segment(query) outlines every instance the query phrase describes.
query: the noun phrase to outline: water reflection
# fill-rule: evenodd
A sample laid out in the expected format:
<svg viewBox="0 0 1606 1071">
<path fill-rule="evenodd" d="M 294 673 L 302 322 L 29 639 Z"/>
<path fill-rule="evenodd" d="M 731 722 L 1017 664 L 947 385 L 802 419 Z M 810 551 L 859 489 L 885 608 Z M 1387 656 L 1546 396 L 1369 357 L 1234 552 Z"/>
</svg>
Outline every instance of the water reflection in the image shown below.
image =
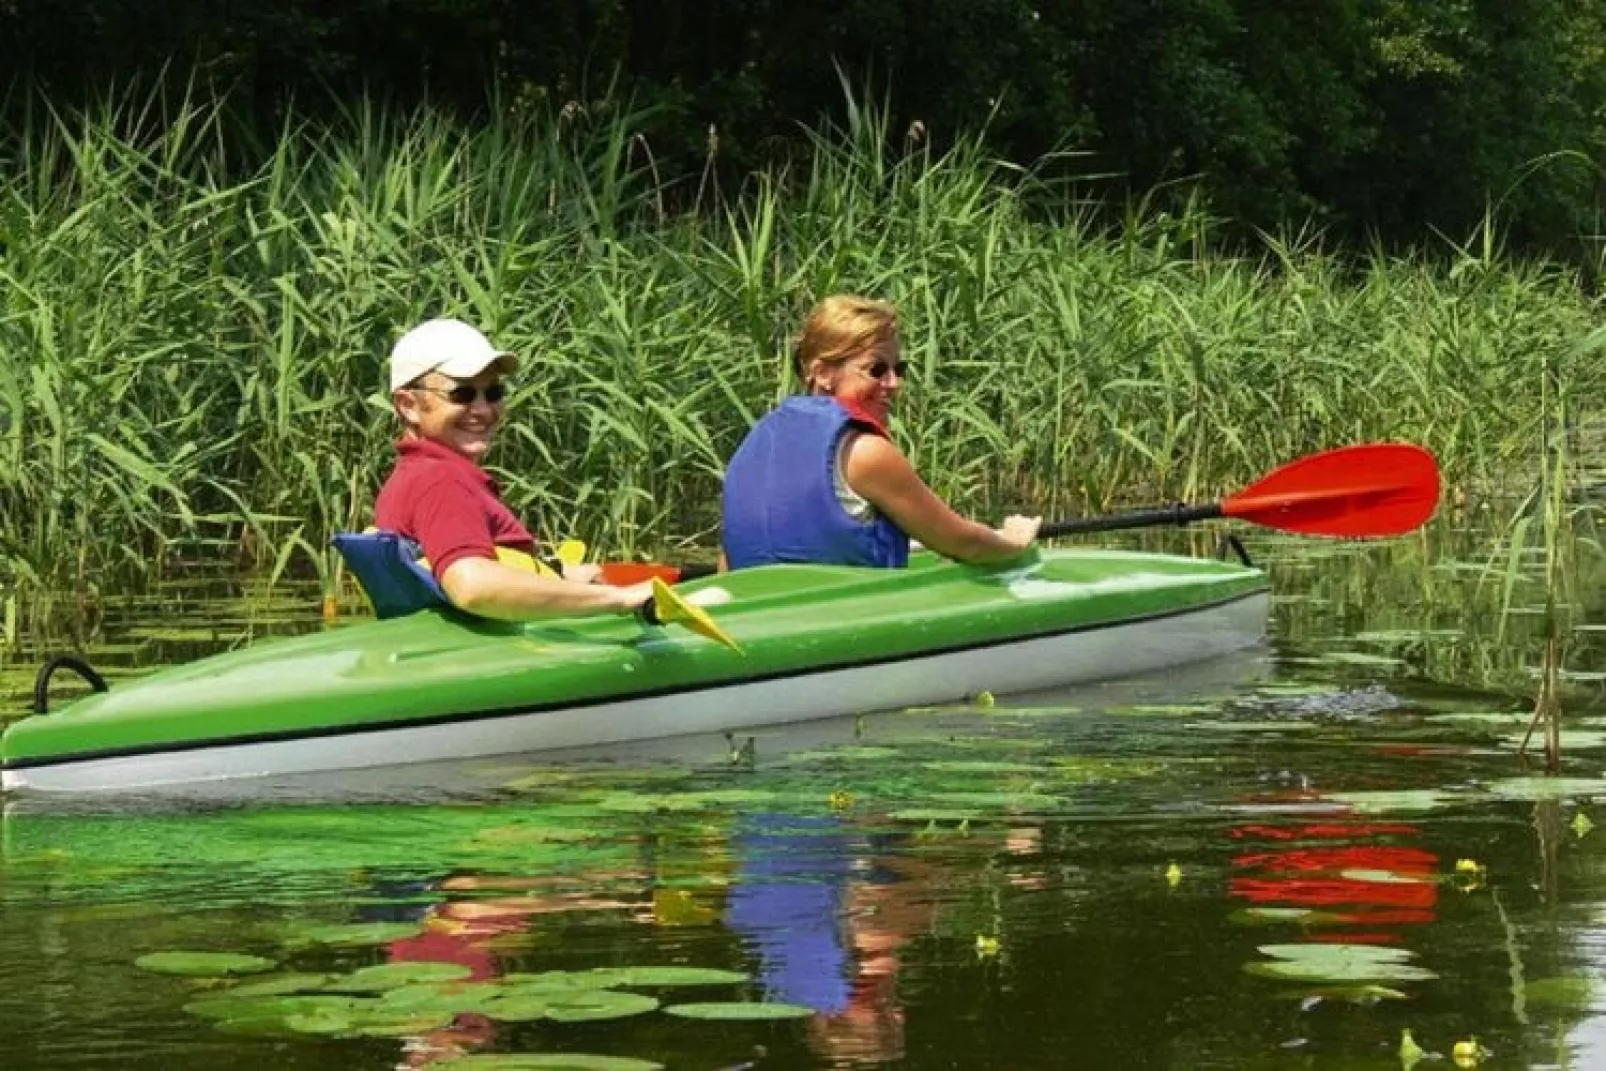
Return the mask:
<svg viewBox="0 0 1606 1071">
<path fill-rule="evenodd" d="M 1299 909 L 1300 914 L 1288 916 L 1314 932 L 1309 939 L 1362 943 L 1401 942 L 1403 934 L 1397 927 L 1435 922 L 1439 890 L 1440 857 L 1434 852 L 1397 842 L 1421 837 L 1420 828 L 1405 823 L 1308 823 L 1295 826 L 1248 825 L 1231 828 L 1228 835 L 1239 842 L 1265 842 L 1275 846 L 1234 856 L 1230 894 L 1256 906 L 1276 905 Z M 1335 933 L 1321 932 L 1327 927 L 1346 927 Z"/>
<path fill-rule="evenodd" d="M 1278 593 L 1274 652 L 1144 682 L 1117 682 L 1055 696 L 1001 697 L 997 706 L 881 715 L 757 734 L 752 764 L 732 766 L 726 740 L 695 738 L 588 753 L 373 771 L 134 802 L 9 802 L 0 857 L 0 1028 L 7 1067 L 302 1068 L 314 1071 L 441 1065 L 451 1054 L 594 1052 L 691 1068 L 1365 1067 L 1395 1069 L 1403 1029 L 1449 1067 L 1454 1043 L 1476 1033 L 1499 1067 L 1591 1066 L 1606 1055 L 1601 979 L 1606 976 L 1606 781 L 1584 737 L 1567 754 L 1567 784 L 1526 776 L 1507 739 L 1526 715 L 1538 627 L 1483 569 L 1505 550 L 1449 530 L 1381 546 L 1256 539 L 1250 549 L 1272 562 Z M 750 980 L 722 987 L 642 988 L 664 1003 L 729 1000 L 806 1004 L 810 1018 L 778 1023 L 708 1023 L 653 1013 L 589 1024 L 501 1018 L 473 1008 L 403 1037 L 227 1035 L 183 1008 L 228 985 L 148 975 L 132 965 L 142 953 L 178 949 L 249 952 L 277 959 L 281 970 L 334 974 L 385 963 L 458 963 L 476 986 L 552 971 L 673 964 L 739 971 Z M 1573 725 L 1593 716 L 1606 659 L 1600 631 L 1578 631 L 1569 653 Z M 287 940 L 307 927 L 389 921 L 415 930 L 361 947 L 305 947 Z M 1569 598 L 1583 626 L 1606 608 L 1606 588 L 1582 573 Z"/>
</svg>

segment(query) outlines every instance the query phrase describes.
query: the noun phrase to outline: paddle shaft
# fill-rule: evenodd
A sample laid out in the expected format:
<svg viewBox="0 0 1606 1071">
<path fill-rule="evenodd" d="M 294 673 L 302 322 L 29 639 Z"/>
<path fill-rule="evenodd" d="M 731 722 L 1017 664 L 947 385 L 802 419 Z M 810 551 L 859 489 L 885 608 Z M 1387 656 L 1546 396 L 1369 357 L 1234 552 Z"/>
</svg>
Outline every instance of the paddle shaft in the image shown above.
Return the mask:
<svg viewBox="0 0 1606 1071">
<path fill-rule="evenodd" d="M 1173 525 L 1181 526 L 1198 521 L 1222 517 L 1223 511 L 1220 502 L 1191 506 L 1183 504 L 1134 511 L 1126 513 L 1056 521 L 1042 525 L 1037 536 L 1041 539 L 1047 539 L 1070 534 Z"/>
<path fill-rule="evenodd" d="M 1048 539 L 1063 535 L 1162 526 L 1182 526 L 1198 521 L 1226 517 L 1297 534 L 1345 538 L 1369 538 L 1398 535 L 1415 530 L 1431 516 L 1437 506 L 1441 485 L 1437 463 L 1428 451 L 1410 444 L 1376 443 L 1339 447 L 1303 457 L 1282 465 L 1247 488 L 1220 501 L 1205 504 L 1153 507 L 1120 514 L 1054 521 L 1040 527 L 1039 538 Z M 715 570 L 695 567 L 682 570 L 676 581 L 709 575 Z"/>
<path fill-rule="evenodd" d="M 1190 506 L 1183 504 L 1141 510 L 1120 514 L 1063 520 L 1042 525 L 1037 536 L 1041 539 L 1048 539 L 1064 535 L 1171 525 L 1181 526 L 1198 521 L 1219 518 L 1224 514 L 1220 502 Z M 705 565 L 682 566 L 676 583 L 716 575 L 718 567 Z"/>
</svg>

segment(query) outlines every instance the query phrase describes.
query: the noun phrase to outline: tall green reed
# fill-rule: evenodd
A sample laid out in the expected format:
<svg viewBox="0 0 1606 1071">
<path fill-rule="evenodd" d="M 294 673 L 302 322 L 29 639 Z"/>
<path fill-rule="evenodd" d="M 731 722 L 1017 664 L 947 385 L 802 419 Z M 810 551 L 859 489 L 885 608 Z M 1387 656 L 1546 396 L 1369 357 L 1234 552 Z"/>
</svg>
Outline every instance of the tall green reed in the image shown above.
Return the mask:
<svg viewBox="0 0 1606 1071">
<path fill-rule="evenodd" d="M 920 127 L 892 130 L 886 109 L 853 105 L 843 126 L 814 130 L 808 152 L 717 201 L 707 189 L 680 215 L 628 106 L 608 99 L 470 125 L 428 110 L 399 114 L 362 100 L 334 125 L 313 129 L 290 116 L 275 143 L 252 157 L 227 132 L 223 107 L 200 99 L 152 102 L 132 95 L 71 116 L 40 111 L 5 137 L 17 160 L 0 202 L 0 569 L 27 628 L 61 620 L 83 632 L 107 597 L 160 578 L 167 558 L 221 545 L 271 576 L 309 573 L 339 591 L 328 535 L 365 524 L 396 433 L 385 388 L 384 354 L 403 328 L 432 315 L 470 318 L 524 358 L 492 464 L 512 505 L 552 537 L 578 536 L 605 553 L 670 554 L 716 540 L 720 469 L 752 421 L 791 388 L 790 338 L 810 302 L 836 289 L 876 294 L 900 306 L 911 367 L 896 431 L 936 491 L 983 517 L 1022 507 L 1064 515 L 1146 500 L 1214 496 L 1308 450 L 1366 439 L 1415 439 L 1437 450 L 1458 494 L 1500 491 L 1535 462 L 1545 360 L 1592 328 L 1593 308 L 1569 274 L 1551 264 L 1506 259 L 1482 240 L 1408 257 L 1342 255 L 1308 232 L 1268 237 L 1260 251 L 1219 249 L 1207 205 L 1164 217 L 1138 208 L 1114 228 L 1034 173 L 1001 166 L 962 133 L 937 147 Z M 1571 365 L 1570 398 L 1586 410 L 1606 375 L 1582 360 Z"/>
</svg>

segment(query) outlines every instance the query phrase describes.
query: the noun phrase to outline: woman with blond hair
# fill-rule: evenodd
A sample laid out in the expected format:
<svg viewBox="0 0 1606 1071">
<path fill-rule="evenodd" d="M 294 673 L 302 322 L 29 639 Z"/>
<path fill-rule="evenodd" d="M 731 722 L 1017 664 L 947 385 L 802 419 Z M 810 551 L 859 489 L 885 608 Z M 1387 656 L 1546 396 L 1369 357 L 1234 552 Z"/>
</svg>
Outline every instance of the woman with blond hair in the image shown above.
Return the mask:
<svg viewBox="0 0 1606 1071">
<path fill-rule="evenodd" d="M 756 424 L 727 466 L 723 495 L 723 551 L 729 569 L 792 561 L 897 568 L 907 564 L 911 538 L 943 556 L 971 564 L 1004 561 L 1023 555 L 1036 537 L 1041 518 L 1010 516 L 998 530 L 958 515 L 928 488 L 886 432 L 888 413 L 902 386 L 898 316 L 891 304 L 849 295 L 833 295 L 817 304 L 806 320 L 793 357 L 807 393 L 790 397 Z"/>
</svg>

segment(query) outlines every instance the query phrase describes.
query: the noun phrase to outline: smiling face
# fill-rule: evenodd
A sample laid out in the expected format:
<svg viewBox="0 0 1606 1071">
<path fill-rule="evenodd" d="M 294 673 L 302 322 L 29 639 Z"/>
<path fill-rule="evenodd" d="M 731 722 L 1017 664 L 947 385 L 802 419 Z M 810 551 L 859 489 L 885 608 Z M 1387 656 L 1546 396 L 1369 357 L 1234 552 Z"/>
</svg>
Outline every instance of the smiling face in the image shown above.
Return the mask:
<svg viewBox="0 0 1606 1071">
<path fill-rule="evenodd" d="M 477 463 L 481 462 L 491 443 L 494 432 L 502 417 L 501 393 L 505 388 L 500 370 L 493 365 L 472 378 L 460 380 L 435 372 L 428 373 L 415 383 L 394 392 L 393 398 L 396 410 L 404 424 L 404 437 L 434 441 Z M 472 400 L 459 400 L 469 392 L 459 388 L 473 388 Z M 493 401 L 486 395 L 488 391 L 498 399 Z"/>
<path fill-rule="evenodd" d="M 811 394 L 829 394 L 863 411 L 884 425 L 902 383 L 898 317 L 893 307 L 886 303 L 853 295 L 839 294 L 825 298 L 811 310 L 798 340 L 794 356 L 795 366 Z"/>
<path fill-rule="evenodd" d="M 810 380 L 813 393 L 829 394 L 868 413 L 884 424 L 903 383 L 899 342 L 895 336 L 860 349 L 842 360 L 828 363 L 821 361 L 811 371 Z"/>
</svg>

